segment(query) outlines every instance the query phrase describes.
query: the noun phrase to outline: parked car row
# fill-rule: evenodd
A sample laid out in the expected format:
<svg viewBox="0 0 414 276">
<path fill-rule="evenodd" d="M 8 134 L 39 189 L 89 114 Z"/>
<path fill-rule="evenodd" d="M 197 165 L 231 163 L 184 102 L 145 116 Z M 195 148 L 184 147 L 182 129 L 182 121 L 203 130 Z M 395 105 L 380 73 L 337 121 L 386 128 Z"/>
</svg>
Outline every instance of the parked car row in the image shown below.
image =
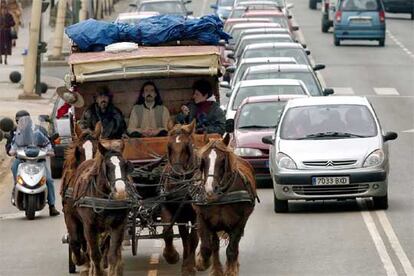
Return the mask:
<svg viewBox="0 0 414 276">
<path fill-rule="evenodd" d="M 260 3 L 272 1 L 251 1 L 235 0 L 228 17 L 221 15 L 225 20 L 225 28 L 232 36 L 223 53 L 229 61 L 225 76 L 220 84 L 229 100 L 226 106 L 226 130 L 232 133 L 231 145 L 235 153 L 249 162 L 255 170 L 257 179 L 261 182 L 271 180 L 274 189 L 274 212 L 287 212 L 289 208 L 288 200 L 311 200 L 344 199 L 363 197 L 372 197 L 376 208 L 383 209 L 388 208 L 388 178 L 389 162 L 387 141 L 398 138 L 395 132 L 384 133 L 372 106 L 365 97 L 325 97 L 334 93 L 333 89 L 322 87 L 315 71 L 326 68 L 323 64 L 313 64 L 309 58 L 310 50 L 295 40 L 295 32 L 299 27 L 292 28 L 291 18 L 285 1 L 274 1 L 278 8 L 274 9 L 270 3 L 265 3 L 269 9 L 256 8 Z M 272 19 L 276 16 L 284 16 L 286 21 Z M 341 15 L 347 17 L 346 8 Z M 348 38 L 337 33 L 340 39 Z M 253 10 L 243 7 L 252 5 Z M 359 20 L 359 16 L 355 16 L 355 20 Z"/>
</svg>

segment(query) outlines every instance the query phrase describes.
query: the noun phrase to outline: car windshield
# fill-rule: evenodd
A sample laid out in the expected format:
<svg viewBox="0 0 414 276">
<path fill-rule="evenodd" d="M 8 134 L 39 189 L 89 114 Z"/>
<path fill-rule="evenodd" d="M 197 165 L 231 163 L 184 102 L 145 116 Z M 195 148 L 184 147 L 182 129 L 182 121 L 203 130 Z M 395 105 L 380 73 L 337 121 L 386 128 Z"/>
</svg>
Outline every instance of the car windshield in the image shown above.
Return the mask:
<svg viewBox="0 0 414 276">
<path fill-rule="evenodd" d="M 377 1 L 378 0 L 343 0 L 340 7 L 342 11 L 378 11 L 380 7 L 380 6 Z"/>
<path fill-rule="evenodd" d="M 234 0 L 218 0 L 217 5 L 220 6 L 233 6 L 234 2 Z"/>
<path fill-rule="evenodd" d="M 290 139 L 294 140 L 303 139 L 321 139 L 358 138 L 373 137 L 377 135 L 377 127 L 372 114 L 366 106 L 360 105 L 319 105 L 317 106 L 305 106 L 292 108 L 287 111 L 284 117 L 281 125 L 280 136 L 283 139 Z"/>
<path fill-rule="evenodd" d="M 234 111 L 239 107 L 241 103 L 245 98 L 253 96 L 257 96 L 280 95 L 284 94 L 289 95 L 306 95 L 306 93 L 301 86 L 297 85 L 260 85 L 256 86 L 240 87 L 236 92 L 232 107 Z"/>
<path fill-rule="evenodd" d="M 304 64 L 309 65 L 306 54 L 303 49 L 297 48 L 265 48 L 261 49 L 255 48 L 251 48 L 245 50 L 242 55 L 242 58 L 246 58 L 267 57 L 292 57 L 296 60 L 298 64 Z"/>
<path fill-rule="evenodd" d="M 147 3 L 143 3 L 140 8 L 140 11 L 155 11 L 160 13 L 161 14 L 183 15 L 185 15 L 185 12 L 180 2 L 174 1 L 170 2 L 158 2 L 150 3 L 152 2 Z"/>
<path fill-rule="evenodd" d="M 314 75 L 310 72 L 274 72 L 270 71 L 260 72 L 255 72 L 247 71 L 241 80 L 269 79 L 297 79 L 303 81 L 312 96 L 319 96 L 322 94 L 320 85 L 317 82 Z"/>
<path fill-rule="evenodd" d="M 275 128 L 277 122 L 283 108 L 286 102 L 282 101 L 276 102 L 269 102 L 253 103 L 245 104 L 240 111 L 239 119 L 238 119 L 236 128 L 239 129 L 267 128 Z"/>
<path fill-rule="evenodd" d="M 236 72 L 234 74 L 233 78 L 231 79 L 231 83 L 234 84 L 236 84 L 243 76 L 243 75 L 247 69 L 248 68 L 251 66 L 261 65 L 270 64 L 276 64 L 276 62 L 271 62 L 273 63 L 267 62 L 269 63 L 262 62 L 258 62 L 246 63 L 242 62 L 237 68 Z M 298 64 L 293 60 L 291 61 L 278 62 L 278 63 L 283 64 Z"/>
</svg>

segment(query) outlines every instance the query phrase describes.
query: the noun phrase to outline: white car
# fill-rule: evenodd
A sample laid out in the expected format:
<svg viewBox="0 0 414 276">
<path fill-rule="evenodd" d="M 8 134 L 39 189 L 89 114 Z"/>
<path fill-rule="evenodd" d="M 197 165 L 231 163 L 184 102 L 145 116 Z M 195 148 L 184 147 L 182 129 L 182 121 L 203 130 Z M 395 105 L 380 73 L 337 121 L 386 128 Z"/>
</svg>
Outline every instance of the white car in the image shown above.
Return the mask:
<svg viewBox="0 0 414 276">
<path fill-rule="evenodd" d="M 303 82 L 299 80 L 287 79 L 262 79 L 260 80 L 252 80 L 240 81 L 235 87 L 231 93 L 229 92 L 226 96 L 230 97 L 227 107 L 226 112 L 226 119 L 234 119 L 237 110 L 240 105 L 245 98 L 253 96 L 283 95 L 303 95 L 312 96 Z"/>
<path fill-rule="evenodd" d="M 229 40 L 229 44 L 231 45 L 235 44 L 236 41 L 240 34 L 243 30 L 261 28 L 281 28 L 280 24 L 271 22 L 265 23 L 255 23 L 251 22 L 253 23 L 241 23 L 235 24 L 230 28 L 229 33 L 232 37 L 233 38 Z"/>
<path fill-rule="evenodd" d="M 397 139 L 397 133 L 393 132 L 384 133 L 373 108 L 366 97 L 348 96 L 336 97 L 314 97 L 303 99 L 295 99 L 288 102 L 281 116 L 274 136 L 263 137 L 262 142 L 270 145 L 269 166 L 274 188 L 274 212 L 288 212 L 288 200 L 313 200 L 346 199 L 369 197 L 373 198 L 374 206 L 379 209 L 388 209 L 388 183 L 389 157 L 387 141 Z"/>
</svg>

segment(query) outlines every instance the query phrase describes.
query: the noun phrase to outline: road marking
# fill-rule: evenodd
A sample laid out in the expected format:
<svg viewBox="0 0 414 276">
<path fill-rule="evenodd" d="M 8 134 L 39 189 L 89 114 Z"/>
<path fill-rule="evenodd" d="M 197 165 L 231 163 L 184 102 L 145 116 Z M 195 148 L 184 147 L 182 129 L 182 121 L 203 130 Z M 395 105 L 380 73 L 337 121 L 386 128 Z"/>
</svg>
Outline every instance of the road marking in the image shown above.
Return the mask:
<svg viewBox="0 0 414 276">
<path fill-rule="evenodd" d="M 381 95 L 399 95 L 398 91 L 394 88 L 373 88 L 376 94 Z"/>
<path fill-rule="evenodd" d="M 377 213 L 379 220 L 385 232 L 392 247 L 400 262 L 403 267 L 405 272 L 408 276 L 413 275 L 414 275 L 414 269 L 408 258 L 401 245 L 394 231 L 392 226 L 387 217 L 384 211 L 379 211 L 375 212 Z"/>
<path fill-rule="evenodd" d="M 150 264 L 152 265 L 159 264 L 159 254 L 157 253 L 153 253 L 150 258 Z"/>
<path fill-rule="evenodd" d="M 18 212 L 20 213 L 4 214 L 0 214 L 0 220 L 5 220 L 12 219 L 21 218 L 25 217 L 25 214 L 22 212 Z"/>
<path fill-rule="evenodd" d="M 401 132 L 408 133 L 414 133 L 414 129 L 412 129 L 403 131 Z"/>
<path fill-rule="evenodd" d="M 332 87 L 334 90 L 334 95 L 353 95 L 355 94 L 352 88 L 348 87 Z"/>
<path fill-rule="evenodd" d="M 388 30 L 386 32 L 393 41 L 408 55 L 412 58 L 414 58 L 414 53 L 413 53 L 402 43 Z"/>
<path fill-rule="evenodd" d="M 361 210 L 361 212 L 364 222 L 366 225 L 379 255 L 388 276 L 398 276 L 397 272 L 386 249 L 384 242 L 381 237 L 376 226 L 374 221 L 369 211 L 367 211 L 367 206 L 364 200 L 358 199 L 357 198 L 357 202 Z"/>
</svg>

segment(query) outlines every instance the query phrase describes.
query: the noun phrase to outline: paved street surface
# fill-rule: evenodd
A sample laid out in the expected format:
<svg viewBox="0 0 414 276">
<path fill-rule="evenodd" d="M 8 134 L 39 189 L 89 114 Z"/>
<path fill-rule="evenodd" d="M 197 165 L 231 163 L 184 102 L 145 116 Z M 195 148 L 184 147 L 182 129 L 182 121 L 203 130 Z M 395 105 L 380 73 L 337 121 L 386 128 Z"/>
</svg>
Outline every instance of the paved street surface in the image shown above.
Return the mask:
<svg viewBox="0 0 414 276">
<path fill-rule="evenodd" d="M 273 194 L 271 189 L 259 189 L 260 202 L 257 206 L 247 225 L 245 234 L 240 245 L 240 275 L 248 276 L 259 275 L 284 275 L 288 276 L 315 275 L 373 276 L 414 275 L 413 265 L 414 261 L 414 181 L 411 175 L 414 165 L 414 25 L 407 15 L 392 15 L 387 18 L 387 30 L 386 45 L 383 49 L 369 42 L 346 42 L 340 47 L 334 47 L 332 33 L 325 34 L 320 31 L 320 11 L 308 10 L 308 0 L 288 0 L 296 5 L 292 12 L 315 62 L 326 64 L 326 68 L 321 74 L 327 87 L 334 87 L 336 95 L 365 95 L 369 98 L 377 112 L 384 129 L 398 132 L 399 138 L 390 145 L 389 209 L 385 211 L 374 211 L 370 200 L 309 202 L 293 202 L 290 206 L 291 212 L 287 214 L 274 214 L 273 209 Z M 67 275 L 67 245 L 61 245 L 61 238 L 65 231 L 63 216 L 50 218 L 45 210 L 38 215 L 35 221 L 29 221 L 10 204 L 11 176 L 0 172 L 0 276 Z M 161 256 L 163 243 L 158 240 L 140 241 L 138 256 L 132 256 L 130 247 L 126 246 L 123 251 L 126 275 L 180 275 L 180 265 L 168 265 Z M 40 103 L 32 102 L 19 103 L 11 96 L 5 99 L 0 95 L 0 117 L 6 112 L 11 114 L 23 106 L 33 112 L 46 113 L 51 111 L 50 99 Z M 195 16 L 210 12 L 209 5 L 214 1 L 194 0 L 189 9 L 195 10 Z M 7 86 L 9 92 L 14 91 L 7 82 L 9 67 L 0 64 L 0 91 Z M 67 68 L 44 68 L 44 75 L 51 79 L 62 77 Z M 18 64 L 12 64 L 13 68 L 20 68 Z M 48 99 L 53 98 L 53 91 L 49 94 Z M 222 249 L 222 260 L 224 264 L 224 249 Z M 176 244 L 180 249 L 180 243 L 177 239 Z"/>
</svg>

